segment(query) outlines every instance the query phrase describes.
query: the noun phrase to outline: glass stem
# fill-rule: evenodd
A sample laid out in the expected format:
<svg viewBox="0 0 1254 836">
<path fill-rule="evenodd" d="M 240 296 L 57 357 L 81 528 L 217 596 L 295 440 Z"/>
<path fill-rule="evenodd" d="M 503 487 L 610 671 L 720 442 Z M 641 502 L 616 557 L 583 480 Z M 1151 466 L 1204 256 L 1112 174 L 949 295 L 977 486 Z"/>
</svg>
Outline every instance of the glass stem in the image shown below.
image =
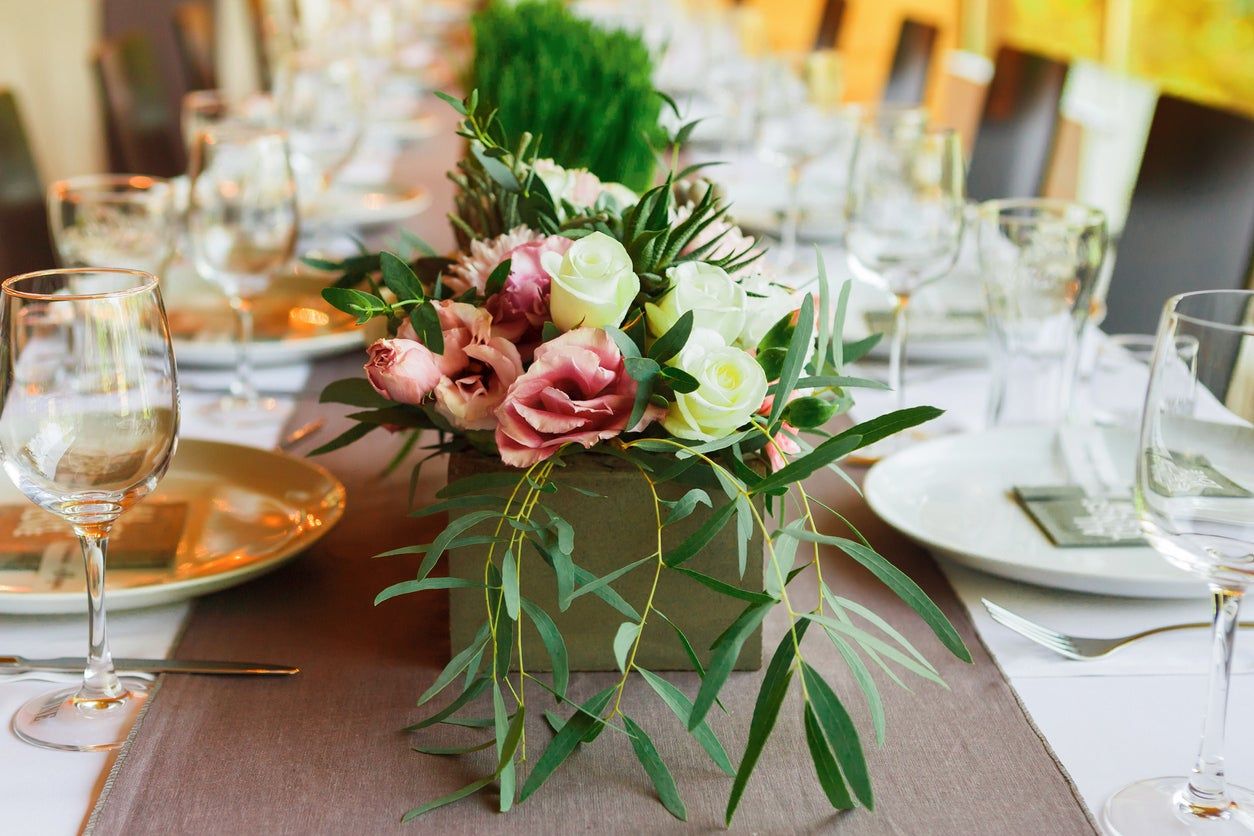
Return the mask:
<svg viewBox="0 0 1254 836">
<path fill-rule="evenodd" d="M 897 410 L 905 407 L 904 374 L 906 359 L 907 319 L 906 315 L 909 296 L 895 293 L 892 340 L 890 346 L 888 377 L 888 384 L 895 394 Z"/>
<path fill-rule="evenodd" d="M 1212 585 L 1214 608 L 1214 639 L 1209 676 L 1208 700 L 1199 753 L 1190 779 L 1179 800 L 1195 815 L 1209 818 L 1226 815 L 1231 805 L 1226 789 L 1223 752 L 1225 733 L 1227 701 L 1230 679 L 1232 657 L 1242 593 Z"/>
<path fill-rule="evenodd" d="M 800 194 L 801 166 L 796 164 L 788 166 L 788 184 L 787 207 L 783 224 L 781 230 L 781 254 L 783 262 L 789 266 L 797 260 L 797 244 L 801 213 Z"/>
<path fill-rule="evenodd" d="M 253 372 L 250 349 L 254 333 L 254 320 L 251 301 L 238 297 L 232 297 L 230 304 L 236 315 L 237 324 L 236 363 L 236 375 L 231 384 L 231 394 L 237 399 L 247 404 L 255 403 L 258 397 L 253 378 Z"/>
<path fill-rule="evenodd" d="M 105 566 L 108 542 L 106 534 L 90 532 L 79 532 L 79 540 L 83 555 L 87 581 L 89 628 L 89 647 L 83 683 L 75 699 L 79 703 L 106 703 L 114 701 L 126 694 L 115 672 L 107 638 L 105 602 Z"/>
</svg>

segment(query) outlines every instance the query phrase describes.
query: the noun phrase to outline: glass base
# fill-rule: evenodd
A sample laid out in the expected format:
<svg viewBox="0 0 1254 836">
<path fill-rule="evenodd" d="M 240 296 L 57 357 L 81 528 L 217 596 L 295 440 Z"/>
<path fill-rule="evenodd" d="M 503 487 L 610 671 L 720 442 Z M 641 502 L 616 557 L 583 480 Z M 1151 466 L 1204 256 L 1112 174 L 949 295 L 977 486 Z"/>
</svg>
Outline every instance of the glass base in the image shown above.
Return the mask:
<svg viewBox="0 0 1254 836">
<path fill-rule="evenodd" d="M 226 422 L 236 425 L 243 425 L 263 423 L 273 420 L 273 415 L 279 406 L 277 399 L 267 397 L 245 398 L 233 395 L 226 395 L 204 406 L 204 412 L 209 415 L 220 417 Z"/>
<path fill-rule="evenodd" d="M 1229 785 L 1227 790 L 1232 803 L 1227 810 L 1214 810 L 1208 815 L 1196 815 L 1182 801 L 1183 790 L 1189 779 L 1184 777 L 1169 777 L 1145 780 L 1129 785 L 1112 796 L 1103 808 L 1102 823 L 1113 836 L 1230 836 L 1254 834 L 1254 793 L 1242 788 Z"/>
<path fill-rule="evenodd" d="M 129 733 L 139 710 L 147 699 L 151 683 L 143 679 L 123 676 L 121 682 L 126 691 L 124 695 L 103 705 L 96 703 L 75 703 L 80 688 L 78 684 L 36 697 L 25 703 L 14 716 L 11 726 L 14 734 L 25 742 L 39 747 L 63 751 L 106 751 L 120 747 Z"/>
</svg>

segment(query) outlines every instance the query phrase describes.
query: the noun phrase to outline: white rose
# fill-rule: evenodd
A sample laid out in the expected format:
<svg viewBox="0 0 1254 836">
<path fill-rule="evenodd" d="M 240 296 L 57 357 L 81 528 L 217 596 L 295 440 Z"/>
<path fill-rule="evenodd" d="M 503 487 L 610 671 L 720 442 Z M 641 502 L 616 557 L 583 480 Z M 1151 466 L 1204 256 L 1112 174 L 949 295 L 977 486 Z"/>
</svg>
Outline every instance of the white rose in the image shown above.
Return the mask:
<svg viewBox="0 0 1254 836">
<path fill-rule="evenodd" d="M 759 273 L 745 279 L 742 284 L 743 289 L 749 293 L 744 324 L 735 342 L 739 346 L 748 350 L 755 350 L 767 332 L 787 314 L 800 308 L 805 295 L 795 292 L 788 288 L 772 283 L 763 275 Z"/>
<path fill-rule="evenodd" d="M 564 332 L 579 327 L 616 327 L 620 325 L 640 289 L 639 277 L 633 272 L 630 257 L 620 242 L 601 232 L 595 232 L 576 241 L 564 255 L 552 252 L 541 253 L 541 265 L 552 277 L 550 311 L 554 324 Z"/>
<path fill-rule="evenodd" d="M 708 328 L 718 332 L 729 345 L 739 336 L 746 318 L 744 290 L 728 276 L 722 268 L 702 262 L 686 261 L 669 269 L 666 274 L 671 281 L 671 288 L 656 304 L 650 303 L 645 306 L 650 331 L 655 337 L 665 334 L 685 312 L 692 311 L 694 326 Z"/>
<path fill-rule="evenodd" d="M 674 436 L 692 440 L 711 441 L 726 437 L 747 423 L 764 401 L 768 386 L 765 374 L 754 358 L 740 349 L 711 341 L 705 328 L 700 335 L 696 332 L 680 354 L 677 366 L 698 380 L 699 387 L 691 393 L 677 393 L 663 421 L 664 428 Z"/>
</svg>

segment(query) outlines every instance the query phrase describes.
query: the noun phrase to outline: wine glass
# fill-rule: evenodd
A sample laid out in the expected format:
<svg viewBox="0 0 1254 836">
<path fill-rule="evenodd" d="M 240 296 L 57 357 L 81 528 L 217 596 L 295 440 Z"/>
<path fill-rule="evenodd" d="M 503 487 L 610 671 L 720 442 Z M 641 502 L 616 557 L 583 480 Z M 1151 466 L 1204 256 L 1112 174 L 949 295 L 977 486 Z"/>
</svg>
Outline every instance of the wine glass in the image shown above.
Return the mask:
<svg viewBox="0 0 1254 836">
<path fill-rule="evenodd" d="M 987 201 L 979 206 L 977 229 L 978 250 L 987 303 L 987 315 L 992 348 L 992 381 L 988 406 L 989 425 L 1020 423 L 1059 423 L 1067 416 L 1072 396 L 1081 336 L 1088 322 L 1108 241 L 1106 217 L 1101 210 L 1065 200 L 1028 198 Z"/>
<path fill-rule="evenodd" d="M 275 80 L 275 98 L 278 123 L 288 134 L 294 166 L 304 202 L 312 202 L 328 189 L 341 169 L 353 155 L 364 132 L 365 97 L 358 58 L 306 49 L 293 52 L 286 56 Z"/>
<path fill-rule="evenodd" d="M 1153 548 L 1174 565 L 1207 580 L 1214 602 L 1214 633 L 1209 692 L 1199 754 L 1190 777 L 1157 778 L 1132 784 L 1111 797 L 1104 808 L 1104 821 L 1114 834 L 1221 834 L 1254 832 L 1254 792 L 1225 784 L 1223 748 L 1226 707 L 1234 640 L 1243 593 L 1254 578 L 1254 291 L 1200 291 L 1170 298 L 1161 317 L 1140 432 L 1134 501 L 1143 534 Z M 1176 349 L 1183 337 L 1195 350 L 1183 355 Z"/>
<path fill-rule="evenodd" d="M 10 277 L 0 285 L 0 340 L 4 359 L 0 371 L 0 459 L 9 478 L 30 501 L 68 523 L 80 541 L 87 576 L 89 644 L 83 683 L 32 699 L 20 708 L 11 725 L 18 737 L 34 745 L 61 750 L 96 751 L 120 746 L 147 691 L 146 681 L 116 676 L 107 642 L 104 600 L 104 576 L 109 532 L 118 518 L 152 491 L 165 472 L 177 443 L 178 393 L 171 344 L 157 278 L 141 271 L 76 267 Z"/>
<path fill-rule="evenodd" d="M 951 130 L 928 131 L 911 118 L 889 118 L 887 111 L 867 118 L 860 129 L 852 160 L 846 206 L 845 245 L 852 274 L 888 291 L 895 298 L 889 367 L 889 387 L 895 390 L 899 409 L 906 404 L 903 382 L 906 347 L 906 309 L 911 296 L 921 288 L 949 273 L 958 256 L 964 223 L 964 180 L 963 161 L 957 135 Z"/>
<path fill-rule="evenodd" d="M 278 405 L 273 399 L 259 397 L 252 378 L 250 347 L 253 340 L 253 301 L 268 289 L 273 274 L 287 262 L 293 251 L 298 229 L 296 191 L 284 132 L 237 125 L 228 125 L 200 133 L 192 153 L 191 184 L 187 225 L 193 260 L 199 274 L 223 290 L 237 319 L 237 368 L 229 395 L 214 404 L 213 409 L 243 422 L 262 419 Z"/>
<path fill-rule="evenodd" d="M 159 274 L 166 268 L 174 252 L 178 229 L 174 190 L 169 180 L 137 175 L 86 175 L 53 182 L 47 191 L 50 226 L 61 263 L 66 267 L 121 267 Z"/>
<path fill-rule="evenodd" d="M 802 212 L 801 191 L 802 179 L 808 167 L 820 157 L 830 154 L 843 143 L 846 148 L 851 147 L 857 131 L 857 123 L 851 111 L 838 110 L 833 111 L 798 102 L 780 110 L 767 110 L 760 115 L 757 132 L 758 155 L 769 164 L 783 170 L 786 175 L 787 193 L 780 233 L 780 248 L 772 258 L 783 270 L 798 266 L 798 241 Z"/>
</svg>

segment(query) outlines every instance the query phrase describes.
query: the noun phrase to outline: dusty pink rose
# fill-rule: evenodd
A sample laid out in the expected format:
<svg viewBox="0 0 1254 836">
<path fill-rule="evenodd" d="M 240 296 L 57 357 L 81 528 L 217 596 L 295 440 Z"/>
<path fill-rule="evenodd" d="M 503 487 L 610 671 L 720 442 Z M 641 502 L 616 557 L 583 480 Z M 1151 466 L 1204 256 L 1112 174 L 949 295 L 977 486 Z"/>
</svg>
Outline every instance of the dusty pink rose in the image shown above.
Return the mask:
<svg viewBox="0 0 1254 836">
<path fill-rule="evenodd" d="M 577 328 L 539 346 L 532 366 L 511 386 L 497 412 L 496 442 L 503 461 L 510 466 L 525 467 L 548 458 L 564 445 L 572 443 L 588 447 L 624 432 L 633 406 L 636 384 L 626 373 L 621 353 L 607 333 L 602 329 Z M 649 414 L 642 423 L 654 417 Z"/>
<path fill-rule="evenodd" d="M 501 403 L 510 387 L 522 373 L 522 360 L 516 347 L 503 337 L 492 337 L 482 343 L 473 343 L 463 349 L 469 364 L 455 377 L 444 376 L 435 388 L 436 409 L 455 427 L 465 430 L 489 430 L 496 426 L 495 410 Z"/>
<path fill-rule="evenodd" d="M 551 277 L 540 264 L 541 254 L 547 252 L 564 253 L 573 245 L 573 240 L 560 236 L 551 236 L 541 241 L 524 244 L 515 248 L 508 256 L 511 260 L 510 273 L 502 289 L 487 300 L 486 307 L 492 318 L 492 333 L 521 345 L 525 357 L 539 340 L 540 329 L 549 316 L 549 298 Z"/>
<path fill-rule="evenodd" d="M 443 300 L 436 306 L 443 334 L 444 352 L 438 356 L 439 371 L 446 376 L 453 377 L 465 369 L 471 362 L 466 352 L 467 346 L 485 343 L 491 334 L 491 315 L 483 309 L 466 303 Z M 417 335 L 407 318 L 398 329 L 398 338 L 417 340 Z"/>
<path fill-rule="evenodd" d="M 576 169 L 568 172 L 572 177 L 568 198 L 573 205 L 580 207 L 590 207 L 595 203 L 602 190 L 601 180 L 596 175 L 585 169 Z"/>
<path fill-rule="evenodd" d="M 414 340 L 398 338 L 377 340 L 367 349 L 368 360 L 364 367 L 367 378 L 374 389 L 381 395 L 395 402 L 416 405 L 435 389 L 441 378 L 441 372 L 438 364 L 439 358 L 425 346 Z"/>
</svg>

